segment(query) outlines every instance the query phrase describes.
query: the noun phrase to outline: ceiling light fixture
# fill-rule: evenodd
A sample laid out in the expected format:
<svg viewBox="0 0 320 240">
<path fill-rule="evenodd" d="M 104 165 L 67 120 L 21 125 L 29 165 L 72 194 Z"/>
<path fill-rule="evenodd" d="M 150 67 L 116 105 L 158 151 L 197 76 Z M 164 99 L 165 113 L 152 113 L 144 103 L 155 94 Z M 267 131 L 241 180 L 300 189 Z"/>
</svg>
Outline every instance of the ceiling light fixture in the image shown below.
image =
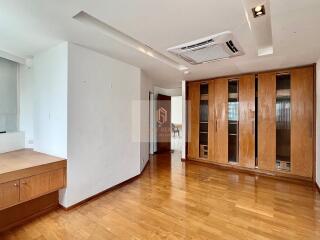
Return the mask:
<svg viewBox="0 0 320 240">
<path fill-rule="evenodd" d="M 252 8 L 252 10 L 254 18 L 262 16 L 266 14 L 265 12 L 265 8 L 264 5 L 258 5 L 260 6 L 256 6 L 255 8 Z"/>
<path fill-rule="evenodd" d="M 262 10 L 262 6 L 258 6 L 255 8 L 255 12 L 260 12 Z"/>
<path fill-rule="evenodd" d="M 150 47 L 141 42 L 122 32 L 83 11 L 81 11 L 72 18 L 86 25 L 94 28 L 98 30 L 109 37 L 137 50 L 138 51 L 148 56 L 158 60 L 180 71 L 184 71 L 188 69 L 186 66 L 182 65 L 168 57 L 156 51 Z"/>
</svg>

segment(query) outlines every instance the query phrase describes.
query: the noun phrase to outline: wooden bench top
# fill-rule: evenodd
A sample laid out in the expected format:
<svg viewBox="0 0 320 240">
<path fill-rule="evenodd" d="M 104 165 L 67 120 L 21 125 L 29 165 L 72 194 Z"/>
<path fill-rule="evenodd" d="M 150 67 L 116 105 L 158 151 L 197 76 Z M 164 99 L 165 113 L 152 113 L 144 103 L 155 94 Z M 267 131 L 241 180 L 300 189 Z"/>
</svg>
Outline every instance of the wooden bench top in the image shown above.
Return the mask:
<svg viewBox="0 0 320 240">
<path fill-rule="evenodd" d="M 56 157 L 41 153 L 28 149 L 22 149 L 24 150 L 19 150 L 6 153 L 0 154 L 0 183 L 6 182 L 38 174 L 44 172 L 60 168 L 66 167 L 66 160 L 60 157 Z"/>
</svg>

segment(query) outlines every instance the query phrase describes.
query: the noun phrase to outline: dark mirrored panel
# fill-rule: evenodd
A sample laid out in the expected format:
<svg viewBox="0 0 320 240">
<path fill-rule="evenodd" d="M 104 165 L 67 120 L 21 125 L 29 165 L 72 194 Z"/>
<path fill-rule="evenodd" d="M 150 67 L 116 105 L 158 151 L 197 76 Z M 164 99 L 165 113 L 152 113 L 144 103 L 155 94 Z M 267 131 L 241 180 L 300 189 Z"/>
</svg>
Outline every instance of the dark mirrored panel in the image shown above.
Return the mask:
<svg viewBox="0 0 320 240">
<path fill-rule="evenodd" d="M 239 126 L 239 105 L 238 92 L 239 84 L 238 80 L 229 80 L 228 85 L 228 161 L 232 163 L 237 163 L 238 161 L 238 142 L 239 136 L 238 132 Z"/>
<path fill-rule="evenodd" d="M 291 142 L 291 93 L 290 89 L 291 87 L 290 78 L 290 74 L 283 74 L 277 75 L 276 82 L 276 141 L 276 166 L 278 170 L 290 171 L 291 165 L 290 151 L 291 147 L 290 148 Z"/>
<path fill-rule="evenodd" d="M 200 158 L 207 158 L 208 156 L 208 116 L 209 112 L 208 103 L 208 83 L 204 83 L 200 85 L 200 113 L 199 136 L 199 154 Z"/>
</svg>

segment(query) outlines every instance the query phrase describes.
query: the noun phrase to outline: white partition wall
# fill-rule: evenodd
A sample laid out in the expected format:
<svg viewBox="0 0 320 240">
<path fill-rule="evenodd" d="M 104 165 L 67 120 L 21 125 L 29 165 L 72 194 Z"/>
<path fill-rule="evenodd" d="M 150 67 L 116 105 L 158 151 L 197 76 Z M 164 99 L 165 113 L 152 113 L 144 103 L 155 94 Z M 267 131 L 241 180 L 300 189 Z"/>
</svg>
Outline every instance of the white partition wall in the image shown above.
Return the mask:
<svg viewBox="0 0 320 240">
<path fill-rule="evenodd" d="M 61 198 L 61 202 L 64 206 L 68 207 L 137 175 L 140 173 L 140 143 L 133 140 L 131 134 L 133 130 L 131 115 L 133 102 L 140 100 L 140 69 L 98 53 L 73 44 L 69 44 L 68 87 L 68 186 Z"/>
<path fill-rule="evenodd" d="M 153 88 L 151 80 L 142 74 L 140 69 L 96 52 L 74 44 L 66 42 L 36 55 L 31 69 L 22 68 L 20 79 L 22 83 L 20 87 L 21 95 L 20 103 L 22 107 L 21 126 L 28 137 L 27 144 L 32 142 L 36 151 L 67 158 L 67 188 L 60 192 L 60 202 L 64 207 L 68 207 L 131 178 L 139 174 L 148 160 L 149 124 L 149 107 L 148 103 L 149 93 Z"/>
<path fill-rule="evenodd" d="M 37 151 L 65 158 L 67 158 L 67 100 L 68 78 L 68 44 L 66 42 L 41 53 L 35 56 L 33 64 L 34 68 L 33 95 L 33 110 L 34 132 L 34 149 Z"/>
<path fill-rule="evenodd" d="M 186 146 L 186 113 L 186 82 L 184 81 L 182 81 L 182 154 L 181 158 L 184 159 L 186 158 L 186 150 L 185 152 Z"/>
</svg>

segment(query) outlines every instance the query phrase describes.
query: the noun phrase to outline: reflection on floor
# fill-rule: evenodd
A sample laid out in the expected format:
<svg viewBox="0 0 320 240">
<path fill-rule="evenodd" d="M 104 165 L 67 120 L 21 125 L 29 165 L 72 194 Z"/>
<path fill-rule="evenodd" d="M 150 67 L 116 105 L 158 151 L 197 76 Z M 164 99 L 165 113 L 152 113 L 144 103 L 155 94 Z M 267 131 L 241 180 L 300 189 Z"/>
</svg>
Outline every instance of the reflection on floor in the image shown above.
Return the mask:
<svg viewBox="0 0 320 240">
<path fill-rule="evenodd" d="M 105 194 L 100 197 L 70 211 L 58 210 L 35 220 L 28 224 L 13 230 L 0 237 L 1 240 L 56 239 L 66 240 L 73 239 L 77 240 L 132 239 L 225 239 L 238 240 L 257 239 L 261 240 L 276 239 L 282 240 L 307 239 L 320 239 L 320 194 L 311 186 L 281 181 L 263 177 L 257 177 L 250 175 L 212 168 L 187 162 L 181 162 L 181 157 L 178 152 L 171 155 L 155 155 L 141 176 L 134 181 L 118 189 Z"/>
<path fill-rule="evenodd" d="M 172 133 L 171 138 L 171 149 L 175 151 L 181 152 L 182 148 L 182 143 L 181 130 L 180 132 L 180 136 L 177 135 L 179 134 L 173 135 Z"/>
</svg>

